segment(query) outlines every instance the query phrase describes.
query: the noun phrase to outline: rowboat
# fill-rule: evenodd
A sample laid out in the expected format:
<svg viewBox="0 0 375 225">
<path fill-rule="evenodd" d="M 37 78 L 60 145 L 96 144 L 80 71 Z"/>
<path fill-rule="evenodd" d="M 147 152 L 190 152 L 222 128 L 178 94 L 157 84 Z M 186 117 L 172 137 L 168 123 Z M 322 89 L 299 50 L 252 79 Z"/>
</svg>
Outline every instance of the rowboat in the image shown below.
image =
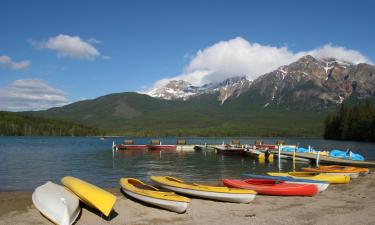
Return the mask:
<svg viewBox="0 0 375 225">
<path fill-rule="evenodd" d="M 332 184 L 344 184 L 349 183 L 350 179 L 350 177 L 346 175 L 338 175 L 326 173 L 303 172 L 289 172 L 285 173 L 279 172 L 269 172 L 268 175 L 273 176 L 279 176 L 277 177 L 283 176 L 287 176 L 295 178 L 300 178 L 314 180 L 324 181 L 328 182 Z"/>
<path fill-rule="evenodd" d="M 295 178 L 287 176 L 282 176 L 282 177 L 263 175 L 257 175 L 248 173 L 244 173 L 240 175 L 242 176 L 241 177 L 249 178 L 262 179 L 270 180 L 268 179 L 275 180 L 281 180 L 287 182 L 285 183 L 298 184 L 314 184 L 317 188 L 319 192 L 323 192 L 324 191 L 329 187 L 330 183 L 324 181 L 314 180 L 305 179 Z"/>
<path fill-rule="evenodd" d="M 121 178 L 120 183 L 122 190 L 128 195 L 143 202 L 163 208 L 172 211 L 179 213 L 185 212 L 191 199 L 176 194 L 173 192 L 167 192 L 161 191 L 153 186 L 147 185 L 141 181 L 137 179 L 131 178 Z"/>
<path fill-rule="evenodd" d="M 93 208 L 97 209 L 101 212 L 107 217 L 108 217 L 116 201 L 116 196 L 92 184 L 86 182 L 82 180 L 69 176 L 65 176 L 61 181 L 63 185 L 79 197 L 82 202 Z"/>
<path fill-rule="evenodd" d="M 116 145 L 116 148 L 119 150 L 147 150 L 148 148 L 148 146 L 146 145 L 134 145 L 118 144 L 120 145 Z"/>
<path fill-rule="evenodd" d="M 61 225 L 70 225 L 74 223 L 77 218 L 79 214 L 81 209 L 79 205 L 79 201 L 78 197 L 73 194 L 62 186 L 56 184 L 49 181 L 44 184 L 36 188 L 32 195 L 32 199 L 33 203 L 38 210 L 46 217 L 54 223 Z"/>
<path fill-rule="evenodd" d="M 241 147 L 227 146 L 217 146 L 213 148 L 215 149 L 217 153 L 224 154 L 244 154 L 244 151 L 245 149 Z"/>
<path fill-rule="evenodd" d="M 147 148 L 150 150 L 176 150 L 176 145 L 147 145 Z"/>
<path fill-rule="evenodd" d="M 315 185 L 306 183 L 304 184 L 295 184 L 287 183 L 284 181 L 269 179 L 270 180 L 264 179 L 248 179 L 244 180 L 232 179 L 224 179 L 223 184 L 228 187 L 237 188 L 247 189 L 256 191 L 258 194 L 267 195 L 291 196 L 313 196 L 318 193 L 318 189 Z"/>
<path fill-rule="evenodd" d="M 226 187 L 210 186 L 202 185 L 194 183 L 187 183 L 181 180 L 172 177 L 166 176 L 151 176 L 151 179 L 157 186 L 183 194 L 215 200 L 232 202 L 239 203 L 249 203 L 255 198 L 256 192 L 251 190 L 237 189 L 230 188 Z"/>
<path fill-rule="evenodd" d="M 369 169 L 368 168 L 364 168 L 348 166 L 332 165 L 328 165 L 330 166 L 321 166 L 314 168 L 302 168 L 302 170 L 310 172 L 318 172 L 335 173 L 354 173 L 367 174 L 369 173 Z"/>
</svg>

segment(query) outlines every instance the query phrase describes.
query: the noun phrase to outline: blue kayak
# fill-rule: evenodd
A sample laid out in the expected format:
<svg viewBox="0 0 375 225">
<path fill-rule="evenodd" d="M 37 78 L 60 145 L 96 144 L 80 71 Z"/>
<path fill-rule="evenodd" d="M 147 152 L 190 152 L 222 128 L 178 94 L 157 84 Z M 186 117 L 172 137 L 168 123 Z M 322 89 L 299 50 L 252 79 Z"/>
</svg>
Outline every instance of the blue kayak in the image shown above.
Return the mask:
<svg viewBox="0 0 375 225">
<path fill-rule="evenodd" d="M 362 155 L 355 153 L 351 152 L 350 150 L 346 151 L 343 151 L 335 149 L 330 151 L 329 156 L 334 157 L 340 158 L 347 159 L 351 160 L 364 161 L 364 157 Z"/>
<path fill-rule="evenodd" d="M 277 180 L 284 181 L 287 183 L 304 184 L 308 183 L 311 184 L 315 184 L 317 187 L 319 192 L 321 192 L 327 189 L 329 185 L 329 183 L 327 182 L 316 180 L 303 179 L 290 177 L 279 176 L 259 175 L 247 173 L 243 173 L 242 175 L 241 173 L 241 177 L 250 178 L 260 179 L 273 180 Z"/>
</svg>

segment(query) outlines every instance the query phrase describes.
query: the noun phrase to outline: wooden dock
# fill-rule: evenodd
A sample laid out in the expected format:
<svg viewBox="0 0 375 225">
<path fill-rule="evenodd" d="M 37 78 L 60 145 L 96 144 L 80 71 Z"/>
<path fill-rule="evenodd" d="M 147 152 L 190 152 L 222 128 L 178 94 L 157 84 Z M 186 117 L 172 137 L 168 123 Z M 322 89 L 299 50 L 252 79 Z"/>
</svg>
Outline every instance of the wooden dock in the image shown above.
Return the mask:
<svg viewBox="0 0 375 225">
<path fill-rule="evenodd" d="M 364 167 L 368 167 L 375 168 L 375 162 L 371 161 L 360 161 L 350 160 L 320 155 L 319 158 L 319 164 L 340 165 L 351 166 Z M 317 154 L 307 153 L 297 153 L 296 151 L 295 155 L 296 157 L 308 159 L 313 162 L 315 162 L 317 158 Z M 281 152 L 281 155 L 285 155 L 293 157 L 293 152 Z M 277 158 L 278 152 L 279 151 L 275 150 L 271 152 L 275 154 L 275 158 Z"/>
</svg>

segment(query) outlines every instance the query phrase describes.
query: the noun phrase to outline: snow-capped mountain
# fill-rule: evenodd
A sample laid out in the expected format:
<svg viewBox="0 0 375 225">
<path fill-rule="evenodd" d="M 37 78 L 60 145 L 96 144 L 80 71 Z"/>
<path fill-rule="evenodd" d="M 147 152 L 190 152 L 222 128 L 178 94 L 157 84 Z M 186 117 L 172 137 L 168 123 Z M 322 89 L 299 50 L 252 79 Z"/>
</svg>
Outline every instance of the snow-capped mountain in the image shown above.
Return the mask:
<svg viewBox="0 0 375 225">
<path fill-rule="evenodd" d="M 205 84 L 201 86 L 194 86 L 188 82 L 181 80 L 173 80 L 169 82 L 165 85 L 160 87 L 155 88 L 150 91 L 145 93 L 151 96 L 169 100 L 173 100 L 178 99 L 186 100 L 191 97 L 203 94 L 219 93 L 219 97 L 218 99 L 222 104 L 229 98 L 233 96 L 238 96 L 249 89 L 251 81 L 244 77 L 233 77 L 227 79 L 222 82 L 218 83 L 213 83 Z"/>
<path fill-rule="evenodd" d="M 331 105 L 335 105 L 340 104 L 351 96 L 360 99 L 371 97 L 375 97 L 375 66 L 363 63 L 355 64 L 331 58 L 329 59 L 319 59 L 307 55 L 288 65 L 282 66 L 272 72 L 262 75 L 252 82 L 245 77 L 233 77 L 225 80 L 219 83 L 211 83 L 200 86 L 194 86 L 187 82 L 182 80 L 178 81 L 174 80 L 164 86 L 156 88 L 147 93 L 145 93 L 151 96 L 170 100 L 179 99 L 186 100 L 192 97 L 204 94 L 219 93 L 218 101 L 222 104 L 229 99 L 240 96 L 245 93 L 252 96 L 260 96 L 265 100 L 264 107 L 276 105 L 286 108 L 311 109 L 324 109 Z"/>
<path fill-rule="evenodd" d="M 288 108 L 313 109 L 323 109 L 330 105 L 335 105 L 340 104 L 345 100 L 354 95 L 357 98 L 366 98 L 375 96 L 375 66 L 362 63 L 358 64 L 354 64 L 334 59 L 317 59 L 308 55 L 301 58 L 297 61 L 286 66 L 281 66 L 276 70 L 266 74 L 256 79 L 251 86 L 251 92 L 259 94 L 267 100 L 265 107 L 269 105 L 277 105 L 284 106 Z"/>
</svg>

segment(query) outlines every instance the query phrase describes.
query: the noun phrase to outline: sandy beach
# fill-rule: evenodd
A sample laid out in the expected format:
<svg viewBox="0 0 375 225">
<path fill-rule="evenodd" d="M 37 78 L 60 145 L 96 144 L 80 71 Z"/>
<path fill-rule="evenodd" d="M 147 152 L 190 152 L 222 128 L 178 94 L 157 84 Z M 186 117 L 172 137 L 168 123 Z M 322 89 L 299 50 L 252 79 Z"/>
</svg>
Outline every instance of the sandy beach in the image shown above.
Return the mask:
<svg viewBox="0 0 375 225">
<path fill-rule="evenodd" d="M 111 218 L 107 220 L 103 218 L 96 211 L 84 207 L 79 218 L 75 224 L 79 225 L 100 224 L 126 224 L 133 225 L 156 224 L 184 225 L 203 224 L 237 224 L 241 225 L 260 224 L 321 224 L 356 225 L 375 224 L 375 173 L 354 180 L 348 185 L 332 185 L 324 192 L 314 197 L 286 197 L 264 196 L 258 195 L 254 201 L 249 204 L 241 204 L 218 202 L 193 198 L 188 211 L 183 214 L 178 214 L 146 205 L 130 199 L 121 193 L 119 189 L 110 189 L 118 198 Z M 31 192 L 0 192 L 0 224 L 53 224 L 43 217 L 33 205 L 31 199 Z"/>
</svg>

